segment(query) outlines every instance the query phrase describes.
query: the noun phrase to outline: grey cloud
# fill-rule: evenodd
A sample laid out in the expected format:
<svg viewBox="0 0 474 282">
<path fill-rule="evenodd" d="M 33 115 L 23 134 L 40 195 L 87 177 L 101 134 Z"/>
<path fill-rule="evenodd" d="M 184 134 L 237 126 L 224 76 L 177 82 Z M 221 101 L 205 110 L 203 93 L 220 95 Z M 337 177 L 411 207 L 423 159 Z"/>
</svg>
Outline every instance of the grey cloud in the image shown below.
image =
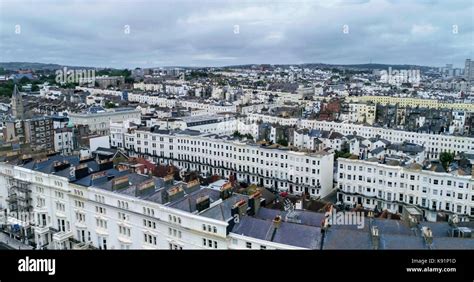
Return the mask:
<svg viewBox="0 0 474 282">
<path fill-rule="evenodd" d="M 473 20 L 474 6 L 472 1 L 430 1 L 348 0 L 326 1 L 213 1 L 207 0 L 191 1 L 111 0 L 79 1 L 24 1 L 0 0 L 0 61 L 33 61 L 77 65 L 123 67 L 144 67 L 166 65 L 214 66 L 253 63 L 292 63 L 313 62 L 336 63 L 366 63 L 370 60 L 380 63 L 406 63 L 441 66 L 449 62 L 461 67 L 466 58 L 473 57 L 474 41 Z M 23 27 L 20 35 L 14 34 L 14 27 L 17 23 Z M 459 28 L 459 34 L 453 34 L 451 27 L 456 24 Z M 342 25 L 349 25 L 349 34 L 343 34 Z M 130 34 L 124 34 L 124 25 L 130 25 Z M 234 35 L 234 25 L 239 25 L 239 33 Z"/>
</svg>

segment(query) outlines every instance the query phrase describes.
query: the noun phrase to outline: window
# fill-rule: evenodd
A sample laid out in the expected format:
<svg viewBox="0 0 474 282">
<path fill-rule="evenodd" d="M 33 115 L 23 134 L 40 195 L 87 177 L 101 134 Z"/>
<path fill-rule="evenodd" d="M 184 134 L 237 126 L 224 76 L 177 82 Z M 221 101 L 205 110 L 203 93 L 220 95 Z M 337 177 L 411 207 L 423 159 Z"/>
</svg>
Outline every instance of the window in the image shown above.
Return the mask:
<svg viewBox="0 0 474 282">
<path fill-rule="evenodd" d="M 129 237 L 131 236 L 131 233 L 130 228 L 125 227 L 121 226 L 119 226 L 119 234 Z"/>
<path fill-rule="evenodd" d="M 106 214 L 106 209 L 102 207 L 98 206 L 96 206 L 96 213 L 105 214 Z"/>
<path fill-rule="evenodd" d="M 252 243 L 250 242 L 246 242 L 246 248 L 251 249 L 252 247 Z"/>
<path fill-rule="evenodd" d="M 156 236 L 153 236 L 148 234 L 144 234 L 144 239 L 145 243 L 156 245 L 157 245 L 157 241 Z"/>
</svg>

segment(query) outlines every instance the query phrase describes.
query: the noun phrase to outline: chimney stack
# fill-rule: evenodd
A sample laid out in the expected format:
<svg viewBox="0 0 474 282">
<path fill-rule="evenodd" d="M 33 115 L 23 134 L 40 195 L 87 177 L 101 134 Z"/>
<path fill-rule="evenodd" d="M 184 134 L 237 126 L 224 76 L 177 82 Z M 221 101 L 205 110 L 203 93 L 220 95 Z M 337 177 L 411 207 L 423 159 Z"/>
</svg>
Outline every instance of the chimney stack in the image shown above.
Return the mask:
<svg viewBox="0 0 474 282">
<path fill-rule="evenodd" d="M 273 220 L 273 228 L 271 236 L 270 241 L 273 241 L 276 234 L 277 230 L 281 225 L 282 219 L 281 215 L 277 215 Z"/>
<path fill-rule="evenodd" d="M 245 199 L 242 199 L 240 200 L 234 204 L 233 209 L 235 209 L 239 216 L 243 216 L 246 215 L 247 210 L 248 206 L 247 201 L 246 203 Z"/>
<path fill-rule="evenodd" d="M 173 174 L 169 174 L 164 177 L 163 178 L 164 181 L 166 185 L 166 186 L 170 187 L 168 186 L 173 185 L 174 181 L 174 176 Z"/>
<path fill-rule="evenodd" d="M 188 194 L 189 194 L 196 191 L 200 189 L 200 184 L 199 179 L 196 179 L 186 183 L 184 187 L 185 192 Z"/>
<path fill-rule="evenodd" d="M 260 207 L 261 197 L 261 192 L 259 191 L 257 191 L 251 195 L 249 199 L 249 207 L 250 205 L 249 215 L 256 215 L 258 212 Z"/>
<path fill-rule="evenodd" d="M 274 229 L 278 229 L 280 227 L 282 220 L 281 215 L 277 215 L 273 220 L 273 226 L 276 228 Z"/>
<path fill-rule="evenodd" d="M 429 227 L 424 226 L 423 228 L 422 226 L 422 234 L 424 239 L 426 243 L 429 247 L 431 246 L 433 242 L 433 238 L 432 231 Z"/>
<path fill-rule="evenodd" d="M 232 195 L 232 186 L 231 182 L 228 182 L 221 186 L 220 191 L 220 197 L 223 201 L 224 200 L 228 198 Z"/>
<path fill-rule="evenodd" d="M 198 212 L 200 212 L 208 208 L 209 208 L 210 204 L 210 200 L 209 195 L 204 195 L 206 196 L 202 196 L 196 199 L 196 208 Z"/>
<path fill-rule="evenodd" d="M 124 176 L 118 177 L 113 179 L 112 182 L 112 191 L 115 191 L 123 189 L 128 187 L 129 186 L 129 182 L 128 175 L 126 175 Z"/>
<path fill-rule="evenodd" d="M 376 225 L 371 228 L 371 236 L 373 248 L 375 250 L 379 249 L 379 241 L 380 243 L 379 231 Z"/>
</svg>

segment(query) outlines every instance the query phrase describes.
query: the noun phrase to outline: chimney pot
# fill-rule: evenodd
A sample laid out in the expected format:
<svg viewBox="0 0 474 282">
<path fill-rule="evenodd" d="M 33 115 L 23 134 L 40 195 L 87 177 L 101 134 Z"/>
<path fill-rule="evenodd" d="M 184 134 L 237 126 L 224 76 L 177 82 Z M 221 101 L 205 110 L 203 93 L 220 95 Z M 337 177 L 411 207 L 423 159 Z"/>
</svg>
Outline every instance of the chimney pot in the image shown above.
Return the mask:
<svg viewBox="0 0 474 282">
<path fill-rule="evenodd" d="M 273 223 L 275 227 L 275 228 L 279 228 L 281 224 L 282 219 L 281 216 L 282 215 L 278 215 L 273 219 Z"/>
</svg>

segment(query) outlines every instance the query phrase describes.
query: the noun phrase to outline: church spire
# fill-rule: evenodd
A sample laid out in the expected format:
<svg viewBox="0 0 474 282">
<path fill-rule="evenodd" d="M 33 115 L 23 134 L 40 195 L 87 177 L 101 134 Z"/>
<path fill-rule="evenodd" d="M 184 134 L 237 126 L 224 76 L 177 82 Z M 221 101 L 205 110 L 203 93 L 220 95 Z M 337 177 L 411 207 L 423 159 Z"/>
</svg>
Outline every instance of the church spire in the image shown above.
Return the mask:
<svg viewBox="0 0 474 282">
<path fill-rule="evenodd" d="M 21 120 L 24 119 L 24 114 L 23 101 L 21 91 L 20 93 L 17 86 L 15 83 L 14 87 L 11 100 L 12 108 L 12 115 L 16 118 Z"/>
</svg>

